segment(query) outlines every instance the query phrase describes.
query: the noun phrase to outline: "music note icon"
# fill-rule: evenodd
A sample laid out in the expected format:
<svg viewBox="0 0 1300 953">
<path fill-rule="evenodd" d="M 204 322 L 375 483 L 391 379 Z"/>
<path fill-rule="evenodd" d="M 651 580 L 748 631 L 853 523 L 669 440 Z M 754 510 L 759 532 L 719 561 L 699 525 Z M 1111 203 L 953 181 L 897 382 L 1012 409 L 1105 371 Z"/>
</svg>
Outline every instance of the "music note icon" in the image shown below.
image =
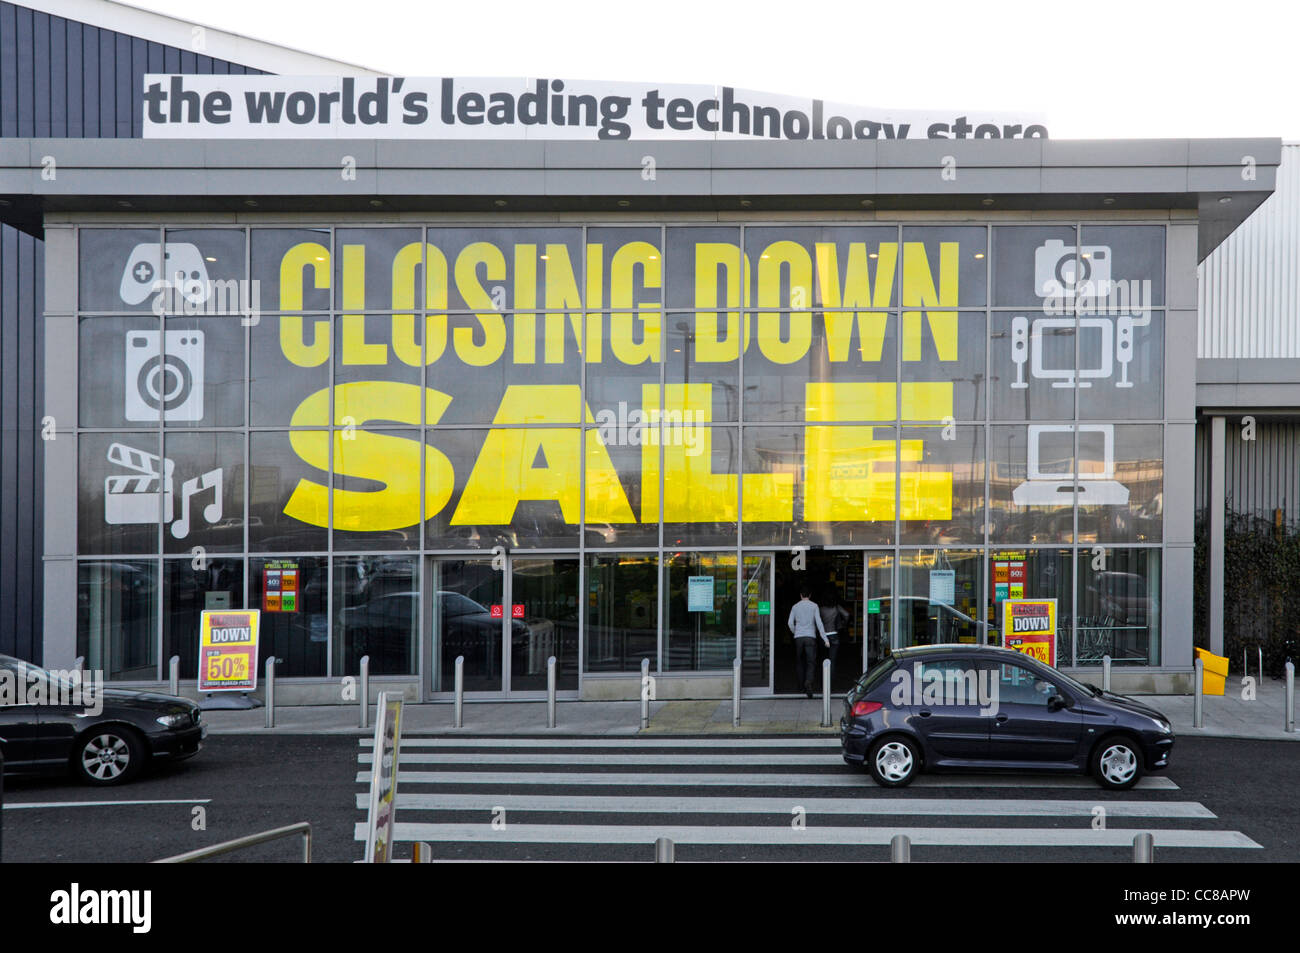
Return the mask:
<svg viewBox="0 0 1300 953">
<path fill-rule="evenodd" d="M 190 510 L 192 497 L 208 489 L 214 490 L 213 502 L 206 505 L 203 512 L 205 520 L 210 524 L 216 523 L 222 517 L 222 470 L 218 468 L 183 482 L 181 496 L 181 516 L 171 525 L 171 532 L 174 538 L 181 539 L 189 535 L 190 527 Z"/>
</svg>

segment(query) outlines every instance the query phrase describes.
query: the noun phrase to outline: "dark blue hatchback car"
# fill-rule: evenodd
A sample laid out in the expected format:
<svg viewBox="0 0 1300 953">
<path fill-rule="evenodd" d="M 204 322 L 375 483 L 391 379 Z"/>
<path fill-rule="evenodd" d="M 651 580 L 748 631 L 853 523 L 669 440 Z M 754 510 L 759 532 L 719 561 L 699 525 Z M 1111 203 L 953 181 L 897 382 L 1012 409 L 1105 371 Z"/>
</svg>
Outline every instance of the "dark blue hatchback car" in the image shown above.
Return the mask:
<svg viewBox="0 0 1300 953">
<path fill-rule="evenodd" d="M 1091 773 L 1106 788 L 1127 789 L 1145 773 L 1167 767 L 1175 738 L 1169 720 L 1154 708 L 1075 680 L 1018 651 L 986 646 L 949 644 L 900 649 L 863 675 L 846 697 L 840 725 L 844 761 L 866 767 L 881 786 L 903 787 L 924 770 L 998 770 Z"/>
</svg>

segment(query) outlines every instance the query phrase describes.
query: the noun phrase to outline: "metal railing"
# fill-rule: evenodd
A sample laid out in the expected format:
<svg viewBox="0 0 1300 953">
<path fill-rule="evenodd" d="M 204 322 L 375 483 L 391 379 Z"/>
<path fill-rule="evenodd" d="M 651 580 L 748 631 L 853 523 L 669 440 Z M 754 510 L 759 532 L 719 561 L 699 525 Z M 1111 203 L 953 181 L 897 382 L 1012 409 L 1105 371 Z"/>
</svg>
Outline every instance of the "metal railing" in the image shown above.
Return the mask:
<svg viewBox="0 0 1300 953">
<path fill-rule="evenodd" d="M 153 863 L 188 863 L 223 855 L 283 838 L 298 835 L 303 836 L 302 849 L 302 863 L 311 863 L 311 845 L 312 841 L 311 826 L 309 822 L 300 822 L 291 825 L 235 839 L 218 844 L 158 860 Z"/>
</svg>

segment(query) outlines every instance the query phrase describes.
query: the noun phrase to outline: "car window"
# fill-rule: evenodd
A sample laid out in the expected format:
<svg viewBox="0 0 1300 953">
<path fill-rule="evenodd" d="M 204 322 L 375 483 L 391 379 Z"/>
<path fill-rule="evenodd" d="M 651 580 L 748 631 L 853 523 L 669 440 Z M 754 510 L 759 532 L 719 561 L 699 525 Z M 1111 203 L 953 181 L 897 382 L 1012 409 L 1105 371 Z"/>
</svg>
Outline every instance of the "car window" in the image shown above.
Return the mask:
<svg viewBox="0 0 1300 953">
<path fill-rule="evenodd" d="M 1045 706 L 1048 697 L 1060 693 L 1055 685 L 1041 674 L 1019 664 L 1003 662 L 994 665 L 997 678 L 999 702 Z"/>
</svg>

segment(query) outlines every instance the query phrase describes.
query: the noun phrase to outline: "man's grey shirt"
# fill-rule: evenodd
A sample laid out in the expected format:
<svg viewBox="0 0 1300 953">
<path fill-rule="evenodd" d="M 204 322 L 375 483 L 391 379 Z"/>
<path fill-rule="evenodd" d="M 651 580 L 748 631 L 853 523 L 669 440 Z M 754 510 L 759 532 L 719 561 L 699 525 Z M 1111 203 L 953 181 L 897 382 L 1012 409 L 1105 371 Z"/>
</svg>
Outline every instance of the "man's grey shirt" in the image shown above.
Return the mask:
<svg viewBox="0 0 1300 953">
<path fill-rule="evenodd" d="M 819 634 L 825 637 L 825 630 L 817 604 L 809 600 L 801 600 L 792 607 L 788 623 L 796 638 L 812 638 Z"/>
</svg>

